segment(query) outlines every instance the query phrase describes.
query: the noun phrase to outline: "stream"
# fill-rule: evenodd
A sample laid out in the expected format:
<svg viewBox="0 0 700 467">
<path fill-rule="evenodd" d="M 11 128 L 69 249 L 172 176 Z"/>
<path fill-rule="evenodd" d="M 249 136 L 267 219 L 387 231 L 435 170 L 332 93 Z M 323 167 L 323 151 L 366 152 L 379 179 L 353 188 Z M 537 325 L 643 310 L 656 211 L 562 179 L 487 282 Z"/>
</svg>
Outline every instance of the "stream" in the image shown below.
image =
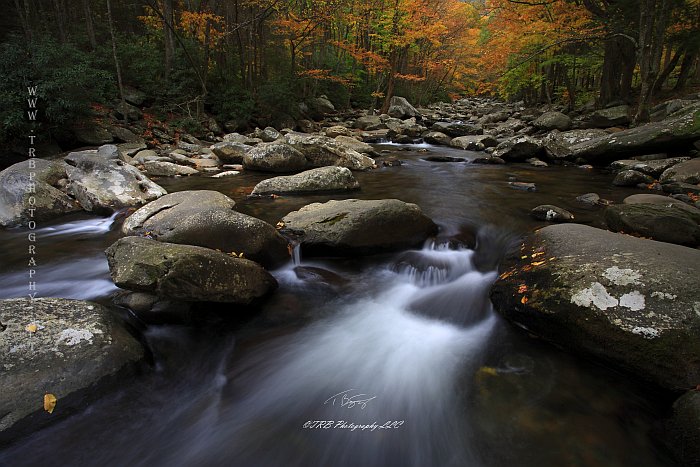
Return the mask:
<svg viewBox="0 0 700 467">
<path fill-rule="evenodd" d="M 281 286 L 257 313 L 242 312 L 229 304 L 205 311 L 196 325 L 148 324 L 120 309 L 140 331 L 153 357 L 153 368 L 102 397 L 83 412 L 77 413 L 0 451 L 0 466 L 60 465 L 141 466 L 533 466 L 552 465 L 659 466 L 673 463 L 656 440 L 656 422 L 664 412 L 657 396 L 627 376 L 570 355 L 513 328 L 494 313 L 487 296 L 501 258 L 525 234 L 543 224 L 529 217 L 529 210 L 540 204 L 554 204 L 574 212 L 577 222 L 602 227 L 601 209 L 577 203 L 576 196 L 593 191 L 615 203 L 639 190 L 613 188 L 611 174 L 573 167 L 535 168 L 523 163 L 500 166 L 425 161 L 426 155 L 443 155 L 473 159 L 481 154 L 427 145 L 378 145 L 404 161 L 403 165 L 356 174 L 362 190 L 350 194 L 246 199 L 255 184 L 270 175 L 249 172 L 223 179 L 200 177 L 155 180 L 169 192 L 194 189 L 215 189 L 235 199 L 239 211 L 275 224 L 287 213 L 309 203 L 348 198 L 395 198 L 415 203 L 440 226 L 440 234 L 421 249 L 362 258 L 308 259 L 303 256 L 273 272 Z M 104 218 L 81 214 L 41 223 L 37 232 L 37 295 L 93 300 L 107 305 L 117 289 L 111 282 L 103 250 L 119 237 L 120 215 Z M 26 232 L 1 230 L 0 298 L 26 297 Z M 508 180 L 536 183 L 537 192 L 517 191 L 507 185 Z"/>
</svg>

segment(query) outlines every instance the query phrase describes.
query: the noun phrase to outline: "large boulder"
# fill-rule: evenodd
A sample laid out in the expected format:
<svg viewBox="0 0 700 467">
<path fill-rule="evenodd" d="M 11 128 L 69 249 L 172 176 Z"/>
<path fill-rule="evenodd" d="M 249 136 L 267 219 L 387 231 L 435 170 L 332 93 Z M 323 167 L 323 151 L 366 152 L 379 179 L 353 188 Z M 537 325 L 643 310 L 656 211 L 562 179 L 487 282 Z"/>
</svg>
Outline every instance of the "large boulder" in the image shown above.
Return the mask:
<svg viewBox="0 0 700 467">
<path fill-rule="evenodd" d="M 316 119 L 324 117 L 324 116 L 336 113 L 336 109 L 330 100 L 325 96 L 320 96 L 308 100 L 307 103 L 308 112 L 312 118 Z"/>
<path fill-rule="evenodd" d="M 85 211 L 100 212 L 108 212 L 125 207 L 141 205 L 166 194 L 165 190 L 142 174 L 138 169 L 116 158 L 106 158 L 101 153 L 70 153 L 64 160 L 66 164 L 66 173 L 69 181 L 68 190 L 79 202 Z"/>
<path fill-rule="evenodd" d="M 210 148 L 215 155 L 224 163 L 241 164 L 243 161 L 245 154 L 252 149 L 252 147 L 243 143 L 228 141 L 224 141 L 210 146 Z"/>
<path fill-rule="evenodd" d="M 635 374 L 640 378 L 674 390 L 695 387 L 700 381 L 700 301 L 696 291 L 700 289 L 697 265 L 700 260 L 700 250 L 623 235 L 578 224 L 561 224 L 543 228 L 527 238 L 519 250 L 505 262 L 499 280 L 494 284 L 491 295 L 495 308 L 508 319 L 532 333 L 571 350 L 603 359 Z"/>
<path fill-rule="evenodd" d="M 631 111 L 629 105 L 621 105 L 598 110 L 589 115 L 584 118 L 584 125 L 588 127 L 599 128 L 607 128 L 627 125 L 631 122 L 630 115 Z"/>
<path fill-rule="evenodd" d="M 539 154 L 542 148 L 541 144 L 535 139 L 523 135 L 511 138 L 499 144 L 493 153 L 493 156 L 502 158 L 503 160 L 515 162 L 524 161 Z"/>
<path fill-rule="evenodd" d="M 270 293 L 278 286 L 276 280 L 257 263 L 203 247 L 159 242 L 154 240 L 138 237 L 126 237 L 117 241 L 106 250 L 111 276 L 117 286 L 130 290 L 154 293 L 159 296 L 175 300 L 223 302 L 247 304 Z"/>
<path fill-rule="evenodd" d="M 25 224 L 30 221 L 41 221 L 55 218 L 67 213 L 81 210 L 78 204 L 65 193 L 55 187 L 59 181 L 66 178 L 65 167 L 59 162 L 49 162 L 42 159 L 32 159 L 17 163 L 0 172 L 0 227 L 13 227 Z M 29 176 L 34 173 L 32 181 Z M 33 186 L 33 192 L 29 191 Z"/>
<path fill-rule="evenodd" d="M 548 133 L 541 139 L 541 143 L 547 156 L 553 160 L 558 160 L 572 158 L 573 155 L 572 146 L 609 135 L 606 131 L 601 129 L 577 129 L 562 132 L 555 130 Z"/>
<path fill-rule="evenodd" d="M 111 143 L 114 139 L 112 134 L 106 129 L 102 127 L 93 125 L 89 125 L 81 128 L 77 128 L 73 130 L 76 140 L 81 143 L 90 146 L 98 146 L 104 144 Z"/>
<path fill-rule="evenodd" d="M 423 138 L 426 143 L 440 145 L 451 145 L 452 138 L 444 133 L 437 131 L 429 131 L 423 135 Z"/>
<path fill-rule="evenodd" d="M 144 350 L 137 340 L 129 334 L 108 309 L 99 304 L 82 301 L 53 298 L 24 299 L 0 300 L 0 348 L 2 352 L 2 390 L 0 394 L 0 442 L 7 440 L 16 431 L 24 432 L 34 430 L 61 415 L 86 406 L 88 401 L 104 388 L 96 385 L 101 382 L 113 385 L 116 377 L 127 376 L 130 368 L 144 358 Z M 53 394 L 58 400 L 52 417 L 41 410 L 45 393 Z"/>
<path fill-rule="evenodd" d="M 289 176 L 280 176 L 264 180 L 256 185 L 252 191 L 252 195 L 277 194 L 328 192 L 347 191 L 359 189 L 359 184 L 349 169 L 344 167 L 331 166 L 313 169 Z"/>
<path fill-rule="evenodd" d="M 307 161 L 305 155 L 290 145 L 281 143 L 264 143 L 256 146 L 245 154 L 243 158 L 243 164 L 245 168 L 252 170 L 281 173 L 290 172 L 297 172 L 307 167 Z"/>
<path fill-rule="evenodd" d="M 390 101 L 390 105 L 387 113 L 392 117 L 400 119 L 405 119 L 418 116 L 419 114 L 415 108 L 405 98 L 397 96 L 393 96 Z"/>
<path fill-rule="evenodd" d="M 259 219 L 234 211 L 235 202 L 223 194 L 213 191 L 203 190 L 199 191 L 185 191 L 169 194 L 140 208 L 125 220 L 121 231 L 127 236 L 144 236 L 164 242 L 199 246 L 236 254 L 260 263 L 268 267 L 276 266 L 289 259 L 286 240 L 269 224 Z"/>
<path fill-rule="evenodd" d="M 647 185 L 653 182 L 653 178 L 650 176 L 636 170 L 624 170 L 618 173 L 617 173 L 612 183 L 616 186 L 631 187 L 637 186 L 641 184 Z"/>
<path fill-rule="evenodd" d="M 347 147 L 362 154 L 374 155 L 376 152 L 373 147 L 369 144 L 358 140 L 353 137 L 339 135 L 334 138 L 338 143 Z"/>
<path fill-rule="evenodd" d="M 668 183 L 682 183 L 700 185 L 700 158 L 695 158 L 672 166 L 664 171 L 661 176 L 660 181 L 665 184 Z"/>
<path fill-rule="evenodd" d="M 387 127 L 378 115 L 367 115 L 359 118 L 353 123 L 353 127 L 359 129 L 369 131 L 384 129 L 388 128 Z"/>
<path fill-rule="evenodd" d="M 284 232 L 300 241 L 304 255 L 314 256 L 323 255 L 340 256 L 360 254 L 371 254 L 419 246 L 430 236 L 437 232 L 437 226 L 420 209 L 417 205 L 394 199 L 376 200 L 364 200 L 350 199 L 340 201 L 334 200 L 324 203 L 314 203 L 290 213 L 282 219 Z"/>
<path fill-rule="evenodd" d="M 677 149 L 685 149 L 690 147 L 694 141 L 700 139 L 700 103 L 679 113 L 672 118 L 639 126 L 575 145 L 572 148 L 573 156 L 585 159 L 590 162 L 604 164 L 629 156 L 633 156 Z"/>
<path fill-rule="evenodd" d="M 309 167 L 321 167 L 334 165 L 335 166 L 346 167 L 352 170 L 364 170 L 371 169 L 375 163 L 373 159 L 352 149 L 346 145 L 334 139 L 325 136 L 317 135 L 311 135 L 299 133 L 289 133 L 285 137 L 288 144 L 293 148 L 300 152 L 305 158 Z"/>
<path fill-rule="evenodd" d="M 689 206 L 687 208 L 670 203 L 666 205 L 656 204 L 644 204 L 634 203 L 608 206 L 605 210 L 604 215 L 605 222 L 610 230 L 651 238 L 659 241 L 691 246 L 700 246 L 700 210 Z"/>
<path fill-rule="evenodd" d="M 546 112 L 533 121 L 532 123 L 537 129 L 547 131 L 555 130 L 565 131 L 570 129 L 572 123 L 571 118 L 560 112 L 553 111 L 549 112 Z"/>
</svg>

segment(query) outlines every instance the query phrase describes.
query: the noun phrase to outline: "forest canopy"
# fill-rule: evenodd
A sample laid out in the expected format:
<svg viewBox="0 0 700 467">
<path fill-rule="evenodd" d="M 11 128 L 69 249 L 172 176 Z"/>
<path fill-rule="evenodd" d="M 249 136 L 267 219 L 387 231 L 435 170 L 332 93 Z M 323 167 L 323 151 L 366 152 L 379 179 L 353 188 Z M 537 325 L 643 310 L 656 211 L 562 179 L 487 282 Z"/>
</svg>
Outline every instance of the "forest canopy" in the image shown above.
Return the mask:
<svg viewBox="0 0 700 467">
<path fill-rule="evenodd" d="M 647 121 L 653 100 L 665 94 L 683 92 L 700 78 L 700 2 L 696 0 L 379 0 L 77 0 L 13 0 L 10 14 L 5 16 L 0 61 L 4 79 L 0 86 L 2 129 L 0 141 L 22 134 L 24 121 L 15 109 L 22 108 L 26 82 L 38 83 L 47 123 L 58 127 L 89 113 L 95 105 L 113 104 L 134 89 L 145 94 L 155 118 L 172 120 L 184 128 L 201 125 L 205 116 L 244 127 L 252 120 L 282 123 L 298 117 L 301 102 L 323 94 L 338 108 L 376 108 L 386 112 L 392 95 L 401 95 L 418 105 L 472 95 L 494 95 L 507 100 L 559 104 L 571 109 L 584 105 L 601 107 L 622 102 L 636 105 L 636 121 Z"/>
</svg>

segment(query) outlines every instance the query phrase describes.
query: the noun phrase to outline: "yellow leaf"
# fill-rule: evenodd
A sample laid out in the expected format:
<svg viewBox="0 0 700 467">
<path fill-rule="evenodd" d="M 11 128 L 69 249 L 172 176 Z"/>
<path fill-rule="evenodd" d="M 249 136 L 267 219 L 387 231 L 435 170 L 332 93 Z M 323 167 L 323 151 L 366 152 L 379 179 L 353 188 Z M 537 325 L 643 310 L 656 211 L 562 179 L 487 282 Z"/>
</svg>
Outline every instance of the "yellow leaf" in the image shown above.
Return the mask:
<svg viewBox="0 0 700 467">
<path fill-rule="evenodd" d="M 531 263 L 533 267 L 534 266 L 538 266 L 545 263 L 545 261 L 539 261 Z"/>
<path fill-rule="evenodd" d="M 284 222 L 281 221 L 277 223 L 276 226 L 277 229 L 281 229 L 285 227 L 285 226 Z"/>
<path fill-rule="evenodd" d="M 31 332 L 29 333 L 34 333 L 36 332 L 38 328 L 36 324 L 34 323 L 30 323 L 25 327 L 26 331 Z"/>
<path fill-rule="evenodd" d="M 244 253 L 242 251 L 238 256 L 239 258 L 243 258 L 244 257 Z"/>
<path fill-rule="evenodd" d="M 48 393 L 47 392 L 44 396 L 43 404 L 44 410 L 51 414 L 56 406 L 57 400 L 56 396 L 52 394 Z"/>
<path fill-rule="evenodd" d="M 491 367 L 484 366 L 479 369 L 478 372 L 479 375 L 484 375 L 497 376 L 498 372 L 495 368 Z"/>
<path fill-rule="evenodd" d="M 532 258 L 535 258 L 536 257 L 544 254 L 544 252 L 540 251 L 541 252 L 537 252 L 531 255 Z"/>
</svg>

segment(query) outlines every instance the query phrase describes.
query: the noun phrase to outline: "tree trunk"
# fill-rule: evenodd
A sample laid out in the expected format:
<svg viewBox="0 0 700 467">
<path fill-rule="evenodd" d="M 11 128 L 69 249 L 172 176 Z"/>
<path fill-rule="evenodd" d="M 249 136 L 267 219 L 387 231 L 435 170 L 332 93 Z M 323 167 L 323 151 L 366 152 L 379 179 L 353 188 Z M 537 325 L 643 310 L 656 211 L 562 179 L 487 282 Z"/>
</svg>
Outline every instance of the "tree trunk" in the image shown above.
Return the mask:
<svg viewBox="0 0 700 467">
<path fill-rule="evenodd" d="M 697 62 L 698 70 L 700 70 L 700 62 L 697 61 L 698 55 L 697 57 L 697 52 L 693 53 L 687 51 L 682 62 L 679 74 L 678 79 L 674 87 L 674 91 L 678 91 L 682 90 L 685 86 L 690 76 L 693 69 L 693 65 L 696 65 L 696 61 Z"/>
<path fill-rule="evenodd" d="M 640 31 L 638 49 L 641 82 L 639 102 L 635 119 L 636 124 L 649 121 L 649 113 L 653 96 L 654 87 L 659 71 L 663 46 L 663 40 L 671 6 L 667 0 L 643 0 L 640 5 Z"/>
<path fill-rule="evenodd" d="M 173 65 L 175 45 L 173 20 L 174 16 L 173 7 L 173 0 L 164 0 L 163 5 L 163 20 L 164 42 L 164 76 L 165 80 L 169 80 Z"/>
<path fill-rule="evenodd" d="M 673 55 L 667 62 L 663 70 L 656 80 L 653 91 L 654 94 L 658 94 L 662 89 L 663 85 L 666 81 L 677 65 L 684 51 L 684 47 L 679 47 Z M 670 56 L 670 52 L 668 55 Z"/>
<path fill-rule="evenodd" d="M 123 104 L 125 102 L 124 97 L 124 92 L 121 71 L 120 64 L 118 59 L 117 50 L 116 39 L 112 17 L 111 0 L 107 0 L 107 15 L 109 28 L 111 37 L 113 57 L 115 64 L 118 86 L 120 99 Z"/>
<path fill-rule="evenodd" d="M 90 44 L 92 51 L 96 50 L 97 44 L 94 27 L 94 23 L 90 6 L 90 0 L 83 0 L 83 6 L 86 24 L 86 31 Z"/>
</svg>

